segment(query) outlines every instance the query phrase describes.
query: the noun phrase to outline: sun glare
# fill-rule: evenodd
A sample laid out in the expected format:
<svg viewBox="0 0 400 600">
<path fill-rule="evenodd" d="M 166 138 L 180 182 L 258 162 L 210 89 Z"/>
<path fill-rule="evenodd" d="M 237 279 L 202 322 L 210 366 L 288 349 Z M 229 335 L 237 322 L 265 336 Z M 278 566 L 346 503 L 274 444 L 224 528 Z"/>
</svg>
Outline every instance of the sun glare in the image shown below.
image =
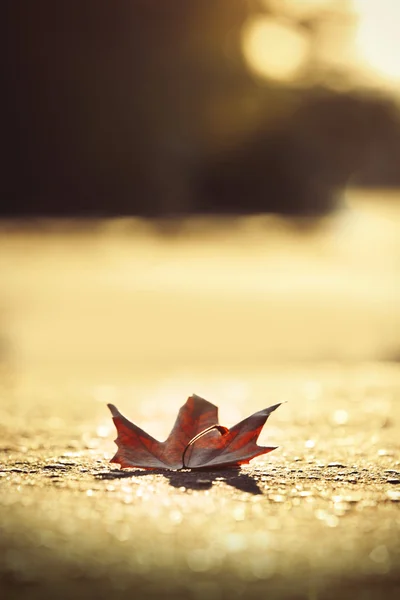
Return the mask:
<svg viewBox="0 0 400 600">
<path fill-rule="evenodd" d="M 285 24 L 281 24 L 276 20 L 266 16 L 252 19 L 245 25 L 242 35 L 242 46 L 244 55 L 250 69 L 258 76 L 283 81 L 293 80 L 305 62 L 308 52 L 308 42 L 305 36 L 294 28 Z"/>
<path fill-rule="evenodd" d="M 353 6 L 358 18 L 358 25 L 355 42 L 361 58 L 371 70 L 375 72 L 383 78 L 400 84 L 400 35 L 399 31 L 400 21 L 400 2 L 396 0 L 353 0 Z"/>
<path fill-rule="evenodd" d="M 282 11 L 298 18 L 306 18 L 325 9 L 329 9 L 333 6 L 338 5 L 338 0 L 271 0 L 263 0 L 268 9 L 271 7 L 280 11 Z M 339 0 L 340 4 L 343 0 Z"/>
</svg>

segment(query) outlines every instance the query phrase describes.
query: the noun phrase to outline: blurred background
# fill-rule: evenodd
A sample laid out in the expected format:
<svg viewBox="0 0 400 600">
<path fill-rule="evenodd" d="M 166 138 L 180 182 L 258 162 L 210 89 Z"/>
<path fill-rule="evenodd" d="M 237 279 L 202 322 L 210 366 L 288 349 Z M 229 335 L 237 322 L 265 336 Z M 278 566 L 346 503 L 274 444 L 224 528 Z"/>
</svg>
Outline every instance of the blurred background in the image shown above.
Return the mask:
<svg viewBox="0 0 400 600">
<path fill-rule="evenodd" d="M 4 3 L 2 64 L 3 170 L 1 179 L 0 266 L 0 352 L 4 364 L 47 371 L 76 368 L 100 370 L 112 379 L 114 370 L 190 368 L 198 364 L 215 368 L 304 360 L 341 361 L 399 359 L 400 303 L 400 118 L 399 3 L 395 0 L 126 0 L 115 3 L 82 0 L 78 3 L 12 0 Z"/>
</svg>

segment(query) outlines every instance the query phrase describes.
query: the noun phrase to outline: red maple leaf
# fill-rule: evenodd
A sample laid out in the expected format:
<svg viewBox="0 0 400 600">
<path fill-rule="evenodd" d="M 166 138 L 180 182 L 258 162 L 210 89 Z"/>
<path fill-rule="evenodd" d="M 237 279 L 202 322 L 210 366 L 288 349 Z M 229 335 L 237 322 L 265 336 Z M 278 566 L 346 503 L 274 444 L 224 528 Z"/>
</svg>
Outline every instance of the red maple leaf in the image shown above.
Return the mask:
<svg viewBox="0 0 400 600">
<path fill-rule="evenodd" d="M 205 468 L 238 467 L 256 457 L 274 450 L 276 448 L 258 446 L 256 442 L 264 425 L 270 414 L 281 405 L 277 404 L 253 414 L 230 429 L 218 424 L 218 407 L 197 395 L 192 395 L 181 408 L 173 428 L 165 442 L 159 442 L 123 416 L 114 405 L 108 404 L 119 436 L 115 441 L 119 449 L 110 462 L 118 463 L 123 468 L 137 467 L 147 469 L 160 468 L 174 470 L 185 468 L 196 469 Z"/>
</svg>

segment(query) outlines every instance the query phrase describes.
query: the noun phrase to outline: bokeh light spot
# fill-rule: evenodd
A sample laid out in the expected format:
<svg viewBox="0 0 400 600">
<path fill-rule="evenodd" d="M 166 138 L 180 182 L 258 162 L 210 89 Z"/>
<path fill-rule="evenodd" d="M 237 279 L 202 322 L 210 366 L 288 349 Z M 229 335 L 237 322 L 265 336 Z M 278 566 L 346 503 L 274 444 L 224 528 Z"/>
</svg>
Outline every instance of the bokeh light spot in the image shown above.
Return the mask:
<svg viewBox="0 0 400 600">
<path fill-rule="evenodd" d="M 242 31 L 242 48 L 245 59 L 251 71 L 261 77 L 275 79 L 281 81 L 289 81 L 296 77 L 305 63 L 310 48 L 306 36 L 290 25 L 281 23 L 271 17 L 263 16 L 248 20 Z"/>
<path fill-rule="evenodd" d="M 265 4 L 267 8 L 271 7 L 277 10 L 286 12 L 297 18 L 306 18 L 325 9 L 333 7 L 333 6 L 337 8 L 338 3 L 337 0 L 272 0 L 265 0 Z"/>
</svg>

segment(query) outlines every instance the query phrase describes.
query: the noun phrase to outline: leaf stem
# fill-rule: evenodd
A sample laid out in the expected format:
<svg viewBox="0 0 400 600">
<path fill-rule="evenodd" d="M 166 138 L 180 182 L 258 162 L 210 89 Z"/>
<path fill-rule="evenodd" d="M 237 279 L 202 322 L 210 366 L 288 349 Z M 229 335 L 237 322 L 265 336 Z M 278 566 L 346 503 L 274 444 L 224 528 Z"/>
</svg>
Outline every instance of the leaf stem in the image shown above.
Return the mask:
<svg viewBox="0 0 400 600">
<path fill-rule="evenodd" d="M 230 430 L 226 427 L 216 424 L 205 429 L 191 439 L 188 443 L 183 452 L 182 457 L 182 469 L 189 468 L 185 463 L 185 456 L 188 449 L 197 441 L 202 437 L 212 431 L 217 430 L 222 435 L 226 434 Z"/>
</svg>

